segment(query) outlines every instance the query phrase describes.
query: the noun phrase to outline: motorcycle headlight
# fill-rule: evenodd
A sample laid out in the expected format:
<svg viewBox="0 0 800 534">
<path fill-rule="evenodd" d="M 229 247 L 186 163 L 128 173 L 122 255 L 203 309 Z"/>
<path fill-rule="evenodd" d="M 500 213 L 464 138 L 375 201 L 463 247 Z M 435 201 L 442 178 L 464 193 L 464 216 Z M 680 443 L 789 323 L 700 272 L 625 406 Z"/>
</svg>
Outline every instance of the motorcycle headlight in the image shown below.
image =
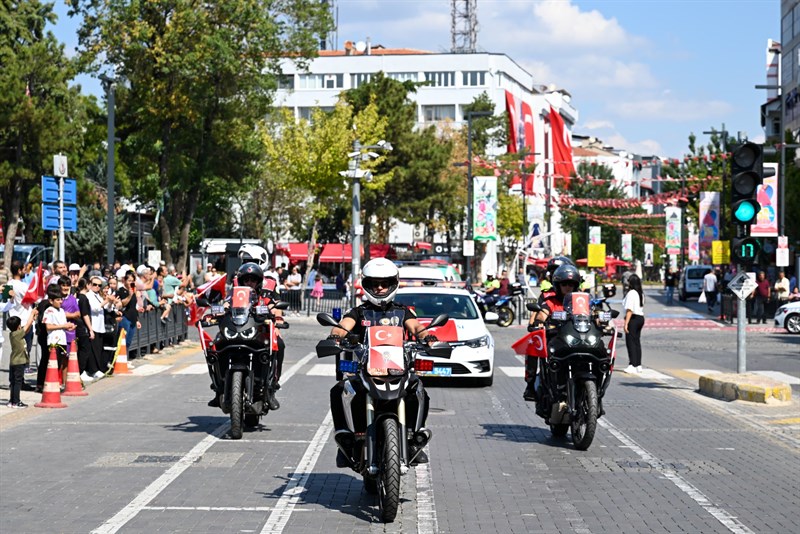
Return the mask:
<svg viewBox="0 0 800 534">
<path fill-rule="evenodd" d="M 596 336 L 595 336 L 592 335 L 588 336 L 584 343 L 589 346 L 594 346 L 597 341 L 597 340 Z"/>
<path fill-rule="evenodd" d="M 475 348 L 484 347 L 489 345 L 489 334 L 475 339 L 464 341 L 465 345 L 471 348 Z"/>
<path fill-rule="evenodd" d="M 570 346 L 574 346 L 578 345 L 581 341 L 580 339 L 573 336 L 569 334 L 568 333 L 565 337 L 566 343 Z"/>
<path fill-rule="evenodd" d="M 254 338 L 256 334 L 256 327 L 252 327 L 248 329 L 243 331 L 238 334 L 239 336 L 240 337 L 244 339 L 249 340 Z"/>
<path fill-rule="evenodd" d="M 239 335 L 236 331 L 231 329 L 227 327 L 226 327 L 222 329 L 222 331 L 223 337 L 227 339 L 234 339 Z"/>
</svg>

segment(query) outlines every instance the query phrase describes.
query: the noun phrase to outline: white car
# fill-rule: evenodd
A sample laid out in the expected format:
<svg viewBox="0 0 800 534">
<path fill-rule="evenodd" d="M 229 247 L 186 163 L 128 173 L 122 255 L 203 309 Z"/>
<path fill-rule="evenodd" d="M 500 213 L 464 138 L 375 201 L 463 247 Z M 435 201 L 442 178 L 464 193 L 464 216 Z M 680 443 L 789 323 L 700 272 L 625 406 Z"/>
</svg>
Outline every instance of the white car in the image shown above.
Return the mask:
<svg viewBox="0 0 800 534">
<path fill-rule="evenodd" d="M 775 325 L 779 327 L 783 327 L 792 334 L 800 334 L 800 301 L 794 301 L 781 305 L 776 312 L 774 317 Z"/>
<path fill-rule="evenodd" d="M 460 284 L 452 282 L 440 282 L 436 285 L 406 285 L 401 284 L 394 301 L 412 308 L 421 322 L 426 324 L 439 314 L 447 313 L 450 319 L 446 324 L 430 331 L 440 340 L 449 342 L 453 349 L 450 359 L 421 356 L 421 358 L 433 360 L 434 364 L 432 371 L 418 374 L 434 377 L 472 378 L 481 386 L 489 386 L 493 383 L 495 346 L 493 337 L 488 330 L 470 294 L 461 287 L 452 287 Z"/>
</svg>

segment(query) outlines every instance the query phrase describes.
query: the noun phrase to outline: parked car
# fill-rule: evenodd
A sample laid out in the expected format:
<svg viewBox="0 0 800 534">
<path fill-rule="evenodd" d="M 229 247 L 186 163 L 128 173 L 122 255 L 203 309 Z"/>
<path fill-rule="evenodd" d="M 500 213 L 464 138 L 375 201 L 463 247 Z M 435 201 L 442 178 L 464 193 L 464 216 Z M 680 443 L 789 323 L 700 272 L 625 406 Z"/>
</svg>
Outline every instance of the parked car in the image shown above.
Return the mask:
<svg viewBox="0 0 800 534">
<path fill-rule="evenodd" d="M 712 267 L 708 265 L 692 265 L 684 267 L 681 273 L 678 286 L 678 296 L 680 301 L 685 301 L 691 297 L 699 297 L 703 290 L 703 278 L 707 273 L 712 271 Z"/>
<path fill-rule="evenodd" d="M 440 269 L 431 266 L 409 265 L 403 265 L 399 267 L 399 277 L 401 281 L 424 280 L 445 281 L 446 279 L 445 274 Z"/>
<path fill-rule="evenodd" d="M 800 301 L 795 301 L 781 305 L 776 312 L 774 318 L 775 324 L 776 326 L 785 328 L 788 332 L 795 334 L 800 334 Z"/>
<path fill-rule="evenodd" d="M 47 264 L 53 261 L 53 247 L 49 247 L 42 244 L 15 244 L 13 250 L 12 261 L 18 261 L 22 266 L 30 262 L 37 264 L 41 261 Z M 0 256 L 4 255 L 4 244 L 0 244 Z"/>
</svg>

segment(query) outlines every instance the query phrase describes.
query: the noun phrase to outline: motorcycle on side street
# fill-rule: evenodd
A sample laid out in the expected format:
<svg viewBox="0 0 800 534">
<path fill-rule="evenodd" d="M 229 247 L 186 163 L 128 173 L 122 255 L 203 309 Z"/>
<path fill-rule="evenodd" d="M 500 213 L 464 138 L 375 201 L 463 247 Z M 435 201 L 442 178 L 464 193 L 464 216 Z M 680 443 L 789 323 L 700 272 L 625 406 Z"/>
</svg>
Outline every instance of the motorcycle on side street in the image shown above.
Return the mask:
<svg viewBox="0 0 800 534">
<path fill-rule="evenodd" d="M 471 293 L 485 321 L 489 322 L 493 322 L 493 316 L 487 316 L 487 313 L 497 313 L 497 317 L 496 324 L 501 327 L 507 327 L 514 323 L 515 313 L 513 309 L 514 298 L 518 295 L 523 294 L 524 290 L 520 284 L 515 282 L 509 285 L 509 295 L 500 296 L 496 291 L 488 294 L 481 290 L 472 288 L 468 283 L 467 288 Z"/>
<path fill-rule="evenodd" d="M 338 447 L 347 458 L 353 471 L 361 475 L 367 492 L 378 495 L 380 517 L 383 522 L 394 522 L 400 501 L 400 479 L 432 436 L 431 432 L 422 426 L 425 395 L 418 373 L 433 371 L 434 362 L 417 357 L 422 354 L 449 359 L 452 350 L 448 342 L 436 342 L 429 346 L 418 341 L 404 340 L 403 326 L 374 325 L 368 327 L 363 340 L 355 339 L 353 334 L 349 334 L 342 340 L 324 339 L 317 344 L 316 349 L 318 357 L 335 356 L 346 350 L 352 359 L 341 358 L 337 365 L 344 374 L 344 387 L 341 400 L 350 431 L 338 431 L 334 438 Z M 406 400 L 415 397 L 419 407 L 416 420 L 406 420 Z M 321 313 L 316 317 L 320 325 L 345 329 L 329 314 Z M 448 316 L 443 314 L 434 318 L 427 328 L 442 326 L 448 321 Z"/>
</svg>

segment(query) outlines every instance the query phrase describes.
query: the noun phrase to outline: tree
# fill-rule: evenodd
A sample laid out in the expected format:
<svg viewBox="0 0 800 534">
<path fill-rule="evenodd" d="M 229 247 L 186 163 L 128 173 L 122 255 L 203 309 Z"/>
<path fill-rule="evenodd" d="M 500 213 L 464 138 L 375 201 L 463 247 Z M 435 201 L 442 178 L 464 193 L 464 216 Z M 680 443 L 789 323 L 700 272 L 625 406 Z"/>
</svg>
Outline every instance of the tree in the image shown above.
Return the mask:
<svg viewBox="0 0 800 534">
<path fill-rule="evenodd" d="M 137 185 L 136 194 L 144 201 L 154 202 L 160 209 L 159 227 L 163 258 L 183 270 L 188 254 L 189 231 L 201 197 L 217 192 L 236 193 L 256 171 L 262 145 L 256 127 L 270 109 L 282 58 L 290 58 L 302 67 L 316 53 L 317 39 L 331 28 L 330 14 L 324 3 L 307 0 L 272 2 L 265 0 L 222 0 L 200 3 L 189 0 L 152 0 L 145 3 L 109 2 L 102 0 L 71 0 L 73 12 L 84 16 L 79 34 L 83 61 L 88 71 L 100 71 L 104 63 L 116 66 L 116 74 L 130 86 L 122 92 L 118 111 L 123 156 Z"/>
<path fill-rule="evenodd" d="M 45 25 L 56 21 L 51 4 L 43 4 L 37 0 L 4 1 L 0 6 L 0 118 L 0 195 L 2 199 L 6 248 L 3 256 L 9 266 L 20 219 L 25 223 L 25 235 L 28 240 L 45 240 L 41 230 L 39 184 L 41 175 L 52 173 L 52 156 L 60 152 L 69 156 L 71 175 L 80 176 L 86 147 L 96 132 L 92 124 L 97 109 L 94 100 L 80 95 L 80 88 L 67 86 L 76 71 L 53 34 L 45 31 Z"/>
<path fill-rule="evenodd" d="M 78 206 L 78 215 L 79 223 L 77 232 L 69 232 L 65 234 L 65 243 L 70 252 L 71 261 L 75 261 L 83 263 L 91 263 L 105 257 L 107 244 L 107 212 L 104 206 L 84 206 Z M 131 229 L 126 213 L 116 213 L 114 223 L 115 253 L 126 258 L 129 251 L 129 241 Z"/>
</svg>

